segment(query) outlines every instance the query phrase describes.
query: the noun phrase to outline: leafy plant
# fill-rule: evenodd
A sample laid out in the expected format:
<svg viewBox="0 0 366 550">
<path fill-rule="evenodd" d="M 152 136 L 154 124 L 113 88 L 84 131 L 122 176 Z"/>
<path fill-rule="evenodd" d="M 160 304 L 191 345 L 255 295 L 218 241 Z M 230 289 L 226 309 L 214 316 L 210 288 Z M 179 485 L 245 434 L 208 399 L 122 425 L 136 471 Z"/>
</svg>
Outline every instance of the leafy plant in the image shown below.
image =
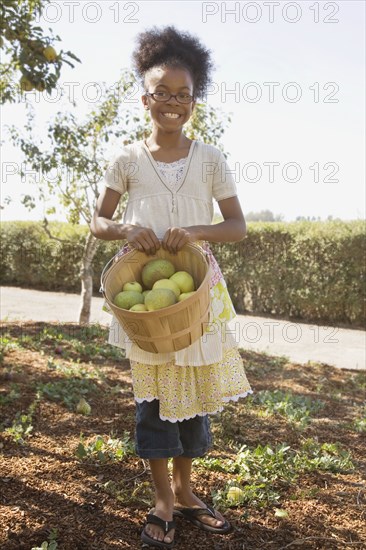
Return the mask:
<svg viewBox="0 0 366 550">
<path fill-rule="evenodd" d="M 18 346 L 16 341 L 15 341 L 8 335 L 4 335 L 1 337 L 0 344 L 0 364 L 3 364 L 5 355 L 11 350 L 17 349 Z"/>
<path fill-rule="evenodd" d="M 60 362 L 55 362 L 53 358 L 49 358 L 47 365 L 50 370 L 53 370 L 64 376 L 66 378 L 73 378 L 75 377 L 87 379 L 96 379 L 105 378 L 103 372 L 99 369 L 94 367 L 93 369 L 87 368 L 81 365 L 77 362 L 71 362 L 71 364 L 64 364 Z"/>
<path fill-rule="evenodd" d="M 83 435 L 81 434 L 79 443 L 75 453 L 80 460 L 87 458 L 91 458 L 103 462 L 110 460 L 111 461 L 120 461 L 129 455 L 134 454 L 134 445 L 130 438 L 130 434 L 126 430 L 121 438 L 113 438 L 113 435 L 108 437 L 107 441 L 105 441 L 104 437 L 99 435 L 91 442 L 87 445 L 85 445 Z"/>
<path fill-rule="evenodd" d="M 33 426 L 32 423 L 33 419 L 33 415 L 39 402 L 41 398 L 41 394 L 37 391 L 36 397 L 30 405 L 27 413 L 19 412 L 17 413 L 11 427 L 5 429 L 5 433 L 9 434 L 12 438 L 14 442 L 23 445 L 25 444 L 25 440 L 30 436 L 33 430 Z"/>
<path fill-rule="evenodd" d="M 56 550 L 58 546 L 57 542 L 56 541 L 58 531 L 57 528 L 52 528 L 49 537 L 49 542 L 45 541 L 38 547 L 32 547 L 32 549 L 30 550 Z"/>
<path fill-rule="evenodd" d="M 0 406 L 3 406 L 17 399 L 20 397 L 19 384 L 12 383 L 11 385 L 10 383 L 10 390 L 7 394 L 3 395 L 0 394 Z"/>
<path fill-rule="evenodd" d="M 64 359 L 68 358 L 71 352 L 78 357 L 87 357 L 90 359 L 101 358 L 120 359 L 122 354 L 120 349 L 114 347 L 106 344 L 107 330 L 98 324 L 82 327 L 72 325 L 52 327 L 39 328 L 35 325 L 33 334 L 28 334 L 20 333 L 18 338 L 8 334 L 3 338 L 5 351 L 21 347 L 40 351 L 44 351 L 45 347 L 51 347 L 53 352 Z M 61 363 L 54 360 L 51 356 L 48 361 L 48 368 L 53 369 L 61 367 Z M 101 376 L 101 370 L 97 374 Z M 74 368 L 78 368 L 75 363 Z"/>
<path fill-rule="evenodd" d="M 141 482 L 135 480 L 135 487 L 132 491 L 124 482 L 117 482 L 113 480 L 108 480 L 107 482 L 98 484 L 101 490 L 110 495 L 118 501 L 126 505 L 134 501 L 135 502 L 143 503 L 150 506 L 153 496 L 153 492 L 151 484 L 149 481 Z"/>
<path fill-rule="evenodd" d="M 195 460 L 196 464 L 210 470 L 220 471 L 232 474 L 232 478 L 223 489 L 218 491 L 213 494 L 214 503 L 225 507 L 249 504 L 259 507 L 276 504 L 280 501 L 282 491 L 295 483 L 300 474 L 312 471 L 321 471 L 342 472 L 354 469 L 349 452 L 343 450 L 336 444 L 325 443 L 320 444 L 313 439 L 307 439 L 302 444 L 301 448 L 297 451 L 285 444 L 272 448 L 268 445 L 264 446 L 259 445 L 254 449 L 250 449 L 245 445 L 238 449 L 235 459 L 201 458 Z M 235 500 L 231 497 L 233 486 L 238 489 Z"/>
<path fill-rule="evenodd" d="M 37 391 L 40 392 L 52 401 L 62 401 L 70 410 L 74 410 L 76 405 L 79 401 L 81 396 L 85 396 L 99 391 L 99 389 L 92 380 L 75 378 L 58 381 L 45 383 L 36 383 Z"/>
<path fill-rule="evenodd" d="M 366 373 L 364 372 L 359 372 L 353 376 L 350 381 L 353 386 L 358 389 L 362 389 L 365 390 L 366 388 Z"/>
<path fill-rule="evenodd" d="M 253 403 L 262 405 L 267 414 L 277 413 L 285 417 L 291 422 L 295 423 L 302 428 L 306 427 L 311 422 L 311 414 L 317 413 L 324 405 L 324 402 L 319 400 L 314 400 L 307 396 L 297 395 L 290 392 L 284 392 L 281 390 L 273 390 L 275 391 L 263 390 L 265 391 L 260 391 L 251 398 Z"/>
<path fill-rule="evenodd" d="M 362 416 L 364 417 L 354 420 L 353 426 L 356 432 L 366 432 L 366 415 Z"/>
</svg>

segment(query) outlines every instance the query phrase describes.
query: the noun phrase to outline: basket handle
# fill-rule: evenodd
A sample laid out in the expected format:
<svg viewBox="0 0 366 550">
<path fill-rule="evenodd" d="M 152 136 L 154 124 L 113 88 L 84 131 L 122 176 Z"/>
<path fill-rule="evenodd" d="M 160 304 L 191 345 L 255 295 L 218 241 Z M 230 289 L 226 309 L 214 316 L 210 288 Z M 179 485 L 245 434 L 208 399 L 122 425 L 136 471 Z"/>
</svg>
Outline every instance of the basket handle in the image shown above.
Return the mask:
<svg viewBox="0 0 366 550">
<path fill-rule="evenodd" d="M 99 292 L 103 294 L 104 298 L 105 296 L 104 285 L 104 281 L 111 264 L 113 263 L 118 256 L 120 252 L 120 249 L 107 263 L 104 267 L 101 274 L 100 281 L 100 287 Z"/>
</svg>

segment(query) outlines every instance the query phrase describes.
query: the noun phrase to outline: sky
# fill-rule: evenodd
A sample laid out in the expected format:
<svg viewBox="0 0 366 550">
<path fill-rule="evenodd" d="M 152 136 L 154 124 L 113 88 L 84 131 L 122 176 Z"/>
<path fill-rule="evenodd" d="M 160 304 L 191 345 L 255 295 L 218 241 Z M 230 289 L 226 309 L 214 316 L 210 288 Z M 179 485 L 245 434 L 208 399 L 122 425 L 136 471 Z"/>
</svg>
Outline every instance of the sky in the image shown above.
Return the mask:
<svg viewBox="0 0 366 550">
<path fill-rule="evenodd" d="M 130 2 L 77 0 L 50 3 L 40 22 L 41 26 L 60 36 L 62 41 L 55 44 L 56 49 L 70 50 L 83 61 L 73 69 L 64 64 L 59 86 L 68 91 L 71 82 L 75 84 L 77 108 L 74 112 L 81 118 L 95 106 L 90 82 L 115 84 L 123 68 L 131 68 L 131 56 L 138 33 L 154 25 L 161 26 L 172 24 L 199 37 L 203 44 L 211 50 L 215 68 L 212 87 L 206 101 L 232 118 L 221 140 L 228 157 L 228 163 L 235 176 L 239 199 L 244 213 L 270 210 L 290 222 L 300 215 L 325 219 L 329 216 L 346 220 L 365 218 L 365 1 L 269 1 L 235 2 L 166 1 Z M 2 110 L 2 204 L 8 198 L 13 199 L 1 212 L 1 220 L 40 219 L 44 216 L 41 204 L 30 213 L 19 203 L 22 195 L 31 193 L 30 184 L 21 181 L 18 168 L 23 159 L 7 138 L 6 125 L 13 124 L 21 128 L 26 123 L 24 104 L 5 105 Z M 47 123 L 59 110 L 74 110 L 66 98 L 51 100 L 38 92 L 33 95 L 37 133 L 44 136 Z M 64 221 L 62 213 L 58 212 L 57 219 Z"/>
</svg>

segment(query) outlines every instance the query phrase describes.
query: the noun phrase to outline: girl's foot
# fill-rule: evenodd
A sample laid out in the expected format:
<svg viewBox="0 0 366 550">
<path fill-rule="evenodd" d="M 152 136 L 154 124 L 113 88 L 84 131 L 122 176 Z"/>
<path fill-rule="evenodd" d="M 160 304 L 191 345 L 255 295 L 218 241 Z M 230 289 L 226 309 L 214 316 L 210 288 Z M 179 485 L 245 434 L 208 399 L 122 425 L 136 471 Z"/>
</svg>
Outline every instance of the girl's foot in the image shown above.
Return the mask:
<svg viewBox="0 0 366 550">
<path fill-rule="evenodd" d="M 179 493 L 175 492 L 175 498 L 174 507 L 175 509 L 186 508 L 206 508 L 207 506 L 204 502 L 199 499 L 191 490 L 187 493 Z M 215 528 L 219 528 L 224 526 L 226 522 L 225 518 L 219 512 L 215 510 L 216 519 L 208 514 L 203 514 L 199 516 L 199 521 L 208 525 Z"/>
<path fill-rule="evenodd" d="M 156 498 L 155 508 L 151 509 L 149 513 L 153 514 L 165 521 L 173 521 L 173 496 L 169 497 L 171 498 L 165 499 Z M 150 537 L 155 540 L 169 544 L 173 541 L 175 529 L 171 529 L 164 537 L 164 532 L 162 528 L 157 525 L 149 523 L 145 527 L 145 533 Z"/>
</svg>

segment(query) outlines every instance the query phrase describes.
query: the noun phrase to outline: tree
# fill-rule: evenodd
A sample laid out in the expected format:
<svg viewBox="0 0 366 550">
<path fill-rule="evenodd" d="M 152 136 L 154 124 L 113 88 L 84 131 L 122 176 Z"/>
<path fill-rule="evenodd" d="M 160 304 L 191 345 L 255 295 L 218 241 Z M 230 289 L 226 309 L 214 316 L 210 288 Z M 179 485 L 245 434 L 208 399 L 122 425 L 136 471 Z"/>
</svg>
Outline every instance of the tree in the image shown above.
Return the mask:
<svg viewBox="0 0 366 550">
<path fill-rule="evenodd" d="M 259 212 L 250 212 L 245 215 L 246 220 L 249 221 L 262 221 L 267 222 L 282 221 L 283 219 L 283 215 L 281 214 L 275 216 L 271 211 L 267 209 L 268 210 L 263 210 Z"/>
<path fill-rule="evenodd" d="M 222 111 L 206 104 L 196 103 L 194 110 L 190 119 L 185 127 L 184 133 L 191 139 L 200 140 L 218 147 L 224 155 L 227 159 L 227 155 L 223 150 L 220 140 L 224 132 L 226 127 L 223 122 Z M 225 119 L 226 124 L 231 122 L 231 117 L 226 114 Z"/>
<path fill-rule="evenodd" d="M 296 219 L 296 221 L 321 221 L 321 219 L 318 215 L 318 217 L 312 216 L 297 216 Z"/>
<path fill-rule="evenodd" d="M 34 135 L 34 114 L 30 105 L 27 108 L 26 136 L 22 135 L 18 129 L 13 126 L 9 130 L 10 137 L 14 145 L 19 147 L 24 155 L 28 174 L 30 169 L 36 172 L 38 199 L 46 203 L 57 198 L 59 205 L 67 214 L 68 221 L 73 224 L 78 224 L 83 220 L 89 227 L 99 193 L 98 184 L 102 178 L 111 156 L 111 146 L 119 147 L 135 141 L 147 138 L 150 133 L 150 118 L 147 111 L 141 112 L 141 107 L 128 108 L 123 100 L 128 94 L 128 89 L 135 84 L 135 77 L 130 71 L 124 70 L 115 86 L 108 89 L 104 83 L 103 99 L 95 110 L 91 110 L 84 121 L 78 121 L 74 115 L 68 112 L 58 113 L 48 127 L 48 146 Z M 79 316 L 79 324 L 89 322 L 92 293 L 92 262 L 100 242 L 89 232 L 81 258 L 81 289 L 82 301 Z M 191 124 L 187 128 L 186 134 L 195 139 L 203 139 L 216 145 L 224 127 L 224 116 L 221 121 L 217 110 L 206 109 L 204 104 L 197 105 L 198 117 L 192 117 Z M 25 195 L 22 203 L 30 209 L 35 206 L 37 198 L 32 195 Z M 115 219 L 120 219 L 125 202 L 121 199 Z M 51 236 L 47 216 L 43 221 L 45 231 Z M 47 215 L 55 213 L 55 206 L 45 211 Z M 20 174 L 23 179 L 25 175 L 23 166 Z"/>
<path fill-rule="evenodd" d="M 41 92 L 46 90 L 49 94 L 57 85 L 63 62 L 74 67 L 70 60 L 81 62 L 73 53 L 61 51 L 58 54 L 52 44 L 61 40 L 59 36 L 53 37 L 51 28 L 49 36 L 45 34 L 42 28 L 34 24 L 50 0 L 2 0 L 0 7 L 0 48 L 8 59 L 0 64 L 1 83 L 0 88 L 0 97 L 1 103 L 16 102 L 18 97 L 17 91 L 26 92 L 35 89 Z M 18 84 L 16 82 L 18 70 L 22 75 Z"/>
</svg>

